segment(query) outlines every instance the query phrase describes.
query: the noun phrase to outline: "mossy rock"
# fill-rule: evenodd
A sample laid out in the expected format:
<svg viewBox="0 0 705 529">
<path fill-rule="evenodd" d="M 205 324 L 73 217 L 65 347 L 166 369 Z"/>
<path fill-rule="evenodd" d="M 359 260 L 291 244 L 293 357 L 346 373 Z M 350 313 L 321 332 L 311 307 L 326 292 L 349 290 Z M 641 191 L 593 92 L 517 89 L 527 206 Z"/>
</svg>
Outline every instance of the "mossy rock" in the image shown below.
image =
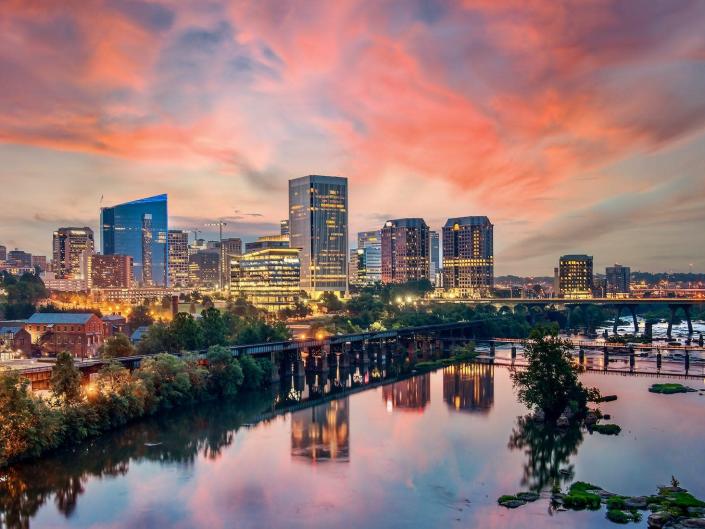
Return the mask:
<svg viewBox="0 0 705 529">
<path fill-rule="evenodd" d="M 626 509 L 626 505 L 625 500 L 627 499 L 623 496 L 612 496 L 607 499 L 606 503 L 608 510 L 622 510 Z"/>
<path fill-rule="evenodd" d="M 510 495 L 503 495 L 498 498 L 498 504 L 504 507 L 511 509 L 517 508 L 526 504 L 526 501 L 521 499 L 516 496 Z"/>
<path fill-rule="evenodd" d="M 521 500 L 528 502 L 533 502 L 539 499 L 540 495 L 538 493 L 534 492 L 519 492 L 521 493 L 517 493 L 516 497 Z"/>
<path fill-rule="evenodd" d="M 606 515 L 609 520 L 615 523 L 626 524 L 632 521 L 632 515 L 619 509 L 609 509 Z"/>
<path fill-rule="evenodd" d="M 588 483 L 580 481 L 572 484 L 564 499 L 564 506 L 569 509 L 578 510 L 588 509 L 591 510 L 599 510 L 601 503 L 601 497 L 593 491 L 603 490 L 599 487 Z"/>
<path fill-rule="evenodd" d="M 614 424 L 596 424 L 592 426 L 592 430 L 603 435 L 619 435 L 621 431 L 621 426 Z"/>
<path fill-rule="evenodd" d="M 684 385 L 677 383 L 664 383 L 662 384 L 654 384 L 649 388 L 649 392 L 660 394 L 672 394 L 693 392 L 698 391 L 694 389 Z"/>
</svg>

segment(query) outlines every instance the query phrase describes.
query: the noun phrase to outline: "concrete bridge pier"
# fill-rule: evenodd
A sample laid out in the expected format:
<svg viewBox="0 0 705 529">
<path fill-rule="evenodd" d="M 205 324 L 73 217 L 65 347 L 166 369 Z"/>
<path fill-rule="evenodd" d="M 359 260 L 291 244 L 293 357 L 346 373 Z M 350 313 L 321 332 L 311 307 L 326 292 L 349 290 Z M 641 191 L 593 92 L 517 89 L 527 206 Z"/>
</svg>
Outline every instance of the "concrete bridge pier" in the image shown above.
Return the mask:
<svg viewBox="0 0 705 529">
<path fill-rule="evenodd" d="M 634 347 L 630 345 L 629 350 L 629 360 L 630 370 L 633 370 L 635 366 L 635 354 Z"/>
<path fill-rule="evenodd" d="M 494 342 L 490 342 L 490 356 L 493 357 L 495 356 L 496 351 L 496 347 Z"/>
<path fill-rule="evenodd" d="M 649 340 L 650 341 L 652 340 L 653 332 L 653 323 L 650 321 L 646 321 L 645 324 L 644 334 L 645 338 Z"/>
<path fill-rule="evenodd" d="M 631 314 L 634 328 L 634 335 L 638 334 L 639 330 L 639 326 L 637 316 L 637 305 L 628 305 L 628 308 Z"/>
<path fill-rule="evenodd" d="M 669 304 L 669 307 L 671 315 L 668 324 L 667 335 L 669 339 L 672 337 L 672 326 L 675 321 L 675 317 L 678 309 L 682 308 L 686 317 L 687 324 L 688 328 L 688 335 L 692 337 L 693 329 L 691 315 L 691 306 L 686 304 Z"/>
<path fill-rule="evenodd" d="M 606 345 L 603 349 L 603 369 L 606 371 L 609 365 L 609 352 L 607 347 Z"/>
<path fill-rule="evenodd" d="M 511 350 L 511 357 L 512 359 L 516 359 L 517 355 L 517 349 L 515 345 L 512 345 Z"/>
<path fill-rule="evenodd" d="M 585 352 L 583 348 L 581 347 L 579 350 L 579 362 L 580 364 L 584 364 L 585 360 Z"/>
<path fill-rule="evenodd" d="M 685 359 L 684 364 L 685 362 L 685 372 L 687 375 L 689 370 L 690 364 L 690 358 L 689 351 L 686 351 Z"/>
<path fill-rule="evenodd" d="M 613 334 L 617 334 L 619 321 L 622 313 L 622 309 L 623 309 L 622 305 L 615 305 L 614 310 L 615 308 L 615 317 L 613 325 Z"/>
<path fill-rule="evenodd" d="M 657 369 L 659 372 L 662 366 L 662 355 L 660 351 L 658 351 L 657 354 L 656 359 L 657 365 Z"/>
</svg>

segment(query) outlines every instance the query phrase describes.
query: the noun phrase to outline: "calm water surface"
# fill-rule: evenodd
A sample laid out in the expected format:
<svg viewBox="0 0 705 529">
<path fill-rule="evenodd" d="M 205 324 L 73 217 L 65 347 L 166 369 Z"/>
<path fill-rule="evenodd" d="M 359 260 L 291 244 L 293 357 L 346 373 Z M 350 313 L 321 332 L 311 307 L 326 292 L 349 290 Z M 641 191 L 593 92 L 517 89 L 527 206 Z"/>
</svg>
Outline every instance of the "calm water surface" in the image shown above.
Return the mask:
<svg viewBox="0 0 705 529">
<path fill-rule="evenodd" d="M 309 528 L 352 527 L 379 528 L 479 527 L 525 528 L 550 527 L 593 528 L 609 526 L 602 512 L 550 512 L 548 498 L 511 512 L 495 504 L 499 494 L 550 488 L 551 479 L 590 481 L 618 493 L 649 494 L 674 475 L 696 495 L 705 496 L 705 397 L 695 393 L 662 397 L 646 391 L 655 378 L 589 373 L 582 378 L 607 394 L 619 394 L 619 401 L 601 405 L 624 430 L 619 437 L 608 437 L 577 430 L 563 434 L 542 431 L 518 418 L 527 411 L 514 400 L 508 369 L 486 365 L 457 366 L 361 392 L 282 415 L 271 416 L 273 395 L 251 396 L 243 403 L 209 406 L 140 423 L 77 450 L 13 469 L 5 477 L 1 508 L 9 526 L 93 528 Z M 685 382 L 697 388 L 705 387 L 702 379 Z M 646 520 L 631 526 L 646 527 Z"/>
</svg>

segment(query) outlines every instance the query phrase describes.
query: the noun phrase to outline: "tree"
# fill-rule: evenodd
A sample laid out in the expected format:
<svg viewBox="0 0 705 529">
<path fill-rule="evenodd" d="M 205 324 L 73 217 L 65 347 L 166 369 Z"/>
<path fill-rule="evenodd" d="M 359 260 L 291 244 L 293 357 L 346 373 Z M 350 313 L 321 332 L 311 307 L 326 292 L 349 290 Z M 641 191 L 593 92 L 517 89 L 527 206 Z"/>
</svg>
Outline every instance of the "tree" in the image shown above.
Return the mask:
<svg viewBox="0 0 705 529">
<path fill-rule="evenodd" d="M 208 349 L 207 357 L 209 376 L 209 382 L 213 392 L 221 397 L 231 397 L 236 395 L 239 387 L 243 382 L 244 377 L 242 368 L 237 360 L 233 357 L 231 352 L 227 348 L 220 346 L 213 346 Z"/>
<path fill-rule="evenodd" d="M 133 356 L 136 352 L 134 347 L 127 336 L 121 333 L 118 333 L 106 340 L 101 348 L 101 356 L 104 358 L 115 358 Z"/>
<path fill-rule="evenodd" d="M 159 407 L 170 408 L 184 403 L 190 400 L 191 381 L 185 362 L 170 354 L 161 353 L 143 361 L 142 366 L 137 372 L 147 392 L 152 394 L 154 401 L 147 407 L 153 409 Z"/>
<path fill-rule="evenodd" d="M 130 326 L 130 328 L 134 330 L 140 327 L 153 325 L 154 319 L 151 315 L 149 307 L 143 304 L 133 307 L 129 315 L 128 319 L 128 323 Z"/>
<path fill-rule="evenodd" d="M 137 351 L 141 354 L 174 353 L 179 353 L 179 345 L 176 341 L 174 334 L 171 331 L 170 326 L 162 322 L 158 322 L 150 326 L 137 345 Z"/>
<path fill-rule="evenodd" d="M 214 308 L 210 308 L 201 312 L 202 317 L 199 322 L 202 331 L 203 341 L 205 346 L 209 347 L 213 345 L 223 345 L 227 344 L 227 325 L 220 311 Z"/>
<path fill-rule="evenodd" d="M 112 361 L 102 367 L 98 374 L 97 381 L 97 386 L 99 391 L 104 394 L 111 394 L 118 393 L 129 382 L 130 376 L 130 372 L 117 361 Z"/>
<path fill-rule="evenodd" d="M 180 312 L 175 316 L 170 325 L 169 329 L 179 350 L 185 350 L 194 351 L 203 347 L 203 336 L 201 326 L 195 320 L 191 314 Z"/>
<path fill-rule="evenodd" d="M 596 399 L 599 395 L 596 389 L 586 389 L 578 379 L 578 368 L 573 364 L 570 352 L 572 348 L 571 343 L 558 337 L 556 328 L 538 326 L 530 333 L 530 339 L 525 346 L 525 356 L 528 362 L 527 369 L 520 371 L 514 370 L 511 375 L 519 400 L 530 408 L 537 408 L 543 411 L 549 420 L 556 420 L 568 406 L 575 412 L 585 411 L 587 401 Z"/>
<path fill-rule="evenodd" d="M 251 355 L 245 355 L 238 359 L 244 376 L 243 387 L 249 390 L 259 389 L 263 385 L 263 381 L 265 374 L 263 368 Z"/>
<path fill-rule="evenodd" d="M 67 352 L 62 352 L 57 355 L 55 366 L 52 371 L 51 382 L 51 388 L 54 396 L 61 400 L 66 404 L 71 404 L 79 402 L 82 396 L 81 387 L 81 375 L 80 371 L 75 365 L 73 356 Z"/>
<path fill-rule="evenodd" d="M 327 291 L 322 294 L 320 299 L 323 306 L 327 312 L 337 312 L 342 310 L 344 306 L 343 302 L 340 299 L 334 292 Z"/>
</svg>

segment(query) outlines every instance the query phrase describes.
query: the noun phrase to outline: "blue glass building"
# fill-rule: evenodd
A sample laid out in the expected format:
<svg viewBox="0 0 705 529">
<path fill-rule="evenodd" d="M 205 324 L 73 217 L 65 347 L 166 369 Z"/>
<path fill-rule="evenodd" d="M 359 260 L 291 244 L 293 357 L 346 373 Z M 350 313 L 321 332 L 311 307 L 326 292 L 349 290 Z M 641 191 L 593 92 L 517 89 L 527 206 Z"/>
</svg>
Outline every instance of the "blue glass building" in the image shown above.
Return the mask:
<svg viewBox="0 0 705 529">
<path fill-rule="evenodd" d="M 102 253 L 106 255 L 127 255 L 132 257 L 134 262 L 133 268 L 134 280 L 142 286 L 168 286 L 168 229 L 167 194 L 162 194 L 101 209 Z"/>
</svg>

